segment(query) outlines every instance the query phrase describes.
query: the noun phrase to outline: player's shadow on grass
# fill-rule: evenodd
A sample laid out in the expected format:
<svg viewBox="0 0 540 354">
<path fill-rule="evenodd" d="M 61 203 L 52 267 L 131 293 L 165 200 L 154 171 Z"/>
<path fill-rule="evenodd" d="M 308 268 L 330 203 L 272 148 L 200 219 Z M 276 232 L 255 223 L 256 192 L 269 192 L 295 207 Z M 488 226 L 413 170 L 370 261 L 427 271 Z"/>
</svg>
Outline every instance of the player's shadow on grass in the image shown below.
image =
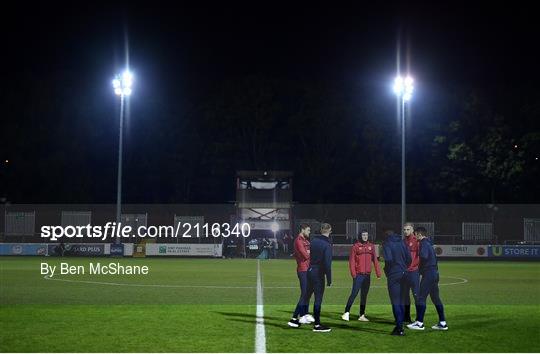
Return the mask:
<svg viewBox="0 0 540 354">
<path fill-rule="evenodd" d="M 219 312 L 215 312 L 215 313 L 226 316 L 230 316 L 233 318 L 227 318 L 228 320 L 238 322 L 253 324 L 257 319 L 256 315 L 247 314 L 231 313 Z M 287 329 L 293 329 L 287 325 L 287 320 L 281 318 L 268 316 L 264 316 L 264 326 L 270 326 L 278 328 Z"/>
<path fill-rule="evenodd" d="M 225 316 L 250 319 L 250 320 L 245 322 L 254 322 L 256 318 L 255 314 L 238 313 L 230 312 L 223 312 L 217 311 L 213 313 Z M 268 316 L 264 316 L 264 320 L 271 320 L 280 321 L 284 318 Z M 236 319 L 232 319 L 230 320 L 234 320 Z"/>
<path fill-rule="evenodd" d="M 340 330 L 344 330 L 356 332 L 366 332 L 378 334 L 382 334 L 387 335 L 389 331 L 367 327 L 367 326 L 360 327 L 349 324 L 343 323 L 331 323 L 331 328 L 339 328 Z M 228 320 L 239 322 L 248 323 L 253 324 L 256 320 L 256 315 L 252 314 L 229 312 L 223 312 L 217 311 L 213 313 L 229 317 Z M 287 324 L 288 318 L 286 317 L 264 316 L 265 326 L 270 326 L 283 329 L 291 329 Z M 312 328 L 312 325 L 303 325 L 302 327 Z M 287 311 L 279 311 L 281 312 L 288 313 Z M 392 324 L 394 322 L 388 322 Z"/>
<path fill-rule="evenodd" d="M 360 327 L 349 326 L 345 324 L 340 324 L 333 323 L 329 324 L 332 329 L 336 329 L 357 333 L 367 332 L 376 334 L 389 335 L 391 329 L 387 330 L 389 331 L 377 329 L 365 327 L 359 328 Z M 269 317 L 264 317 L 265 320 L 264 325 L 268 327 L 273 327 L 284 330 L 289 330 L 293 331 L 306 330 L 302 328 L 306 328 L 311 331 L 312 325 L 302 325 L 300 329 L 296 328 L 292 328 L 287 325 L 286 321 L 281 318 Z M 256 321 L 256 316 L 238 316 L 241 317 L 249 317 L 247 318 L 231 318 L 228 320 L 232 321 L 252 324 Z"/>
<path fill-rule="evenodd" d="M 274 319 L 273 321 L 267 321 L 267 318 L 265 318 L 264 326 L 270 326 L 278 328 L 291 328 L 287 326 L 286 322 L 283 322 L 277 323 L 278 319 Z M 229 320 L 231 321 L 242 322 L 252 324 L 256 321 L 256 316 L 252 316 L 251 319 L 245 319 L 233 318 Z"/>
<path fill-rule="evenodd" d="M 370 322 L 382 324 L 386 324 L 393 325 L 395 324 L 395 322 L 387 318 L 379 317 L 367 314 L 366 313 L 366 317 L 368 317 Z M 343 313 L 339 312 L 331 312 L 330 314 L 334 315 L 338 318 L 340 318 Z M 362 321 L 357 321 L 357 316 L 355 315 L 351 315 L 351 319 L 350 322 L 360 322 Z"/>
<path fill-rule="evenodd" d="M 388 330 L 385 330 L 373 328 L 366 326 L 362 326 L 360 327 L 353 324 L 339 323 L 328 323 L 328 325 L 332 328 L 337 328 L 341 330 L 345 330 L 352 331 L 356 333 L 363 332 L 367 332 L 376 334 L 380 334 L 387 335 L 391 332 L 392 328 L 389 325 Z M 324 321 L 320 321 L 323 322 L 324 324 Z"/>
<path fill-rule="evenodd" d="M 394 325 L 394 321 L 391 320 L 387 318 L 378 317 L 369 315 L 367 315 L 370 321 L 375 323 L 384 324 Z M 323 318 L 325 314 L 327 318 L 328 317 L 335 317 L 336 319 L 340 319 L 342 314 L 344 313 L 340 312 L 328 312 L 324 313 L 323 311 Z M 290 314 L 290 311 L 280 310 L 278 311 L 280 312 Z M 360 322 L 355 319 L 353 319 L 349 322 Z M 354 318 L 354 315 L 350 317 Z"/>
</svg>

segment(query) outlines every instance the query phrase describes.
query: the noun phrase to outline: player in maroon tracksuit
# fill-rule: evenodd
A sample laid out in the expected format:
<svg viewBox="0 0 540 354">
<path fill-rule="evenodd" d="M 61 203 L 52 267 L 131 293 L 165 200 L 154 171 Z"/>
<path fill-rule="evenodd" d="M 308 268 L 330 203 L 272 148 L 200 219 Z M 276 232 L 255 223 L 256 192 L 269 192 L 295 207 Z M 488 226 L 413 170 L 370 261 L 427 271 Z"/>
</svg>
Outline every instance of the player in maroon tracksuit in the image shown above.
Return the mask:
<svg viewBox="0 0 540 354">
<path fill-rule="evenodd" d="M 352 305 L 359 291 L 361 291 L 360 304 L 360 312 L 359 321 L 369 321 L 365 316 L 366 303 L 370 285 L 370 276 L 372 269 L 372 262 L 374 266 L 377 278 L 380 279 L 381 275 L 381 271 L 375 250 L 375 245 L 369 241 L 369 233 L 365 229 L 361 233 L 360 238 L 351 248 L 349 259 L 349 267 L 351 275 L 353 279 L 353 287 L 343 314 L 342 319 L 349 322 L 349 313 Z"/>
<path fill-rule="evenodd" d="M 411 223 L 406 223 L 403 228 L 404 236 L 404 240 L 411 256 L 412 261 L 407 270 L 405 281 L 405 292 L 403 302 L 405 306 L 404 311 L 404 321 L 406 322 L 413 323 L 411 316 L 410 309 L 411 308 L 410 293 L 412 291 L 415 304 L 417 307 L 417 302 L 419 290 L 420 282 L 419 265 L 420 261 L 419 254 L 419 242 L 414 234 L 414 225 Z M 418 314 L 418 307 L 415 312 Z"/>
<path fill-rule="evenodd" d="M 298 327 L 302 324 L 312 323 L 315 319 L 310 315 L 308 314 L 309 300 L 314 290 L 310 288 L 308 280 L 307 272 L 310 266 L 310 243 L 309 239 L 310 231 L 310 227 L 306 224 L 302 224 L 300 233 L 299 234 L 294 241 L 294 253 L 297 264 L 297 275 L 299 280 L 301 293 L 297 306 L 291 319 L 287 324 L 291 327 Z"/>
</svg>

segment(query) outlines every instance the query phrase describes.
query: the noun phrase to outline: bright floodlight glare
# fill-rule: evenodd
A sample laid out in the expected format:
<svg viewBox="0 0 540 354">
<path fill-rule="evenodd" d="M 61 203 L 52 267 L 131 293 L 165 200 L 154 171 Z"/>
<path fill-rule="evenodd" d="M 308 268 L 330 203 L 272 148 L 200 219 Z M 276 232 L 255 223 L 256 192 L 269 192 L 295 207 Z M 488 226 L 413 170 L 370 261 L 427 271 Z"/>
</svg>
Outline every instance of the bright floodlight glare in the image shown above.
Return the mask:
<svg viewBox="0 0 540 354">
<path fill-rule="evenodd" d="M 394 79 L 394 84 L 393 88 L 394 92 L 398 97 L 402 97 L 404 101 L 408 101 L 412 99 L 412 95 L 414 90 L 414 80 L 412 77 L 408 76 L 405 78 L 398 76 Z"/>
<path fill-rule="evenodd" d="M 401 96 L 403 89 L 403 81 L 402 77 L 399 76 L 395 78 L 394 83 L 393 89 L 395 93 L 399 96 Z"/>
<path fill-rule="evenodd" d="M 115 94 L 119 96 L 130 96 L 132 93 L 133 78 L 133 74 L 126 70 L 121 75 L 117 75 L 112 82 Z"/>
<path fill-rule="evenodd" d="M 279 226 L 278 223 L 274 222 L 271 224 L 271 228 L 272 232 L 276 232 L 279 230 Z"/>
</svg>

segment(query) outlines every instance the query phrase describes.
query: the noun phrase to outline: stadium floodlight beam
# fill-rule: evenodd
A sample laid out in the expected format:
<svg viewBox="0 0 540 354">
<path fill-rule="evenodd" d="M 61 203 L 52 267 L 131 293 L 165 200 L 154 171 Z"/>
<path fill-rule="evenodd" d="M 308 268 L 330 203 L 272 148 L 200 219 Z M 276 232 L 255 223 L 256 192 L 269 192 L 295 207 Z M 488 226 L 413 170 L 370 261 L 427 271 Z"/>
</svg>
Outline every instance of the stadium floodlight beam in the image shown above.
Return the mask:
<svg viewBox="0 0 540 354">
<path fill-rule="evenodd" d="M 112 84 L 115 94 L 120 97 L 120 123 L 119 136 L 118 159 L 117 195 L 117 200 L 116 221 L 118 225 L 121 221 L 121 207 L 122 185 L 122 161 L 123 139 L 123 124 L 125 112 L 125 101 L 132 93 L 132 88 L 134 79 L 132 74 L 129 70 L 125 70 L 124 72 L 118 75 L 113 79 Z M 120 240 L 117 238 L 115 243 L 119 243 Z"/>
<path fill-rule="evenodd" d="M 399 101 L 401 123 L 402 137 L 402 185 L 401 208 L 401 225 L 404 225 L 406 221 L 406 187 L 405 168 L 406 164 L 405 151 L 405 128 L 406 110 L 405 112 L 406 103 L 411 101 L 414 89 L 414 79 L 408 75 L 405 77 L 398 75 L 395 79 L 393 89 Z"/>
</svg>

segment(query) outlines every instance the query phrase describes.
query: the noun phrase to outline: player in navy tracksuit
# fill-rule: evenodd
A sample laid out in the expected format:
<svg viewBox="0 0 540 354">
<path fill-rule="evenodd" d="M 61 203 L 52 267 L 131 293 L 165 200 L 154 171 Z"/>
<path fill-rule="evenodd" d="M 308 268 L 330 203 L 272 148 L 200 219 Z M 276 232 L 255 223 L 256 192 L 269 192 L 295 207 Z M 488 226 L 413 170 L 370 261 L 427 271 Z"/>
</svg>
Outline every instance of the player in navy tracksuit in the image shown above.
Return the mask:
<svg viewBox="0 0 540 354">
<path fill-rule="evenodd" d="M 388 236 L 383 246 L 383 252 L 385 264 L 384 269 L 387 279 L 387 285 L 391 302 L 396 325 L 391 334 L 400 336 L 404 335 L 403 325 L 405 308 L 403 301 L 406 288 L 406 277 L 407 269 L 411 262 L 411 255 L 402 237 L 389 230 L 386 233 Z"/>
<path fill-rule="evenodd" d="M 314 292 L 314 306 L 313 311 L 315 320 L 313 330 L 315 332 L 329 332 L 331 329 L 320 324 L 320 316 L 323 296 L 325 288 L 325 275 L 327 286 L 331 286 L 332 280 L 331 268 L 332 258 L 332 245 L 329 239 L 331 231 L 331 225 L 324 223 L 321 226 L 321 234 L 312 239 L 310 245 L 310 267 L 308 270 L 308 279 L 311 288 Z"/>
<path fill-rule="evenodd" d="M 448 328 L 445 318 L 443 305 L 439 295 L 439 289 L 438 285 L 439 281 L 438 264 L 432 241 L 428 238 L 426 229 L 422 227 L 415 228 L 415 235 L 420 242 L 420 272 L 421 276 L 420 287 L 418 295 L 418 307 L 417 320 L 413 323 L 407 326 L 409 329 L 420 330 L 424 330 L 424 316 L 426 309 L 426 304 L 427 296 L 430 295 L 431 299 L 435 306 L 439 317 L 439 324 L 432 326 L 433 330 L 447 330 Z"/>
</svg>

